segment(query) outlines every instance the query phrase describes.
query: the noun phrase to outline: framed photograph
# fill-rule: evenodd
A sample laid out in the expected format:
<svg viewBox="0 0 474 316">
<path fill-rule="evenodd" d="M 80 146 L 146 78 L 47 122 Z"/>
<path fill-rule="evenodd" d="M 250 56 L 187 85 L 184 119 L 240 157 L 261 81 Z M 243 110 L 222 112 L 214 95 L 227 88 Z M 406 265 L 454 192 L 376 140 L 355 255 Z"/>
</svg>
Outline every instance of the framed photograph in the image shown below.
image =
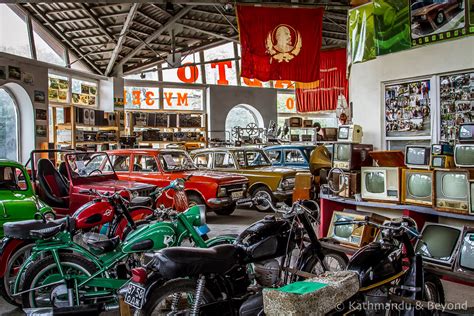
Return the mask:
<svg viewBox="0 0 474 316">
<path fill-rule="evenodd" d="M 34 90 L 34 102 L 45 103 L 46 100 L 45 93 L 44 91 Z"/>
<path fill-rule="evenodd" d="M 59 90 L 58 93 L 58 101 L 61 102 L 67 102 L 67 97 L 68 91 L 66 90 Z"/>
<path fill-rule="evenodd" d="M 8 78 L 11 79 L 21 81 L 21 69 L 18 67 L 12 66 L 8 66 Z"/>
<path fill-rule="evenodd" d="M 439 84 L 440 90 L 439 94 L 440 102 L 440 141 L 453 143 L 457 140 L 459 127 L 460 124 L 474 122 L 474 72 L 467 72 L 441 76 L 439 78 Z"/>
<path fill-rule="evenodd" d="M 47 119 L 47 110 L 45 109 L 35 109 L 35 119 L 38 121 L 46 121 Z"/>
<path fill-rule="evenodd" d="M 58 85 L 59 89 L 64 90 L 68 90 L 69 86 L 69 84 L 68 80 L 60 79 L 58 79 Z"/>
<path fill-rule="evenodd" d="M 81 94 L 89 94 L 90 92 L 90 87 L 87 85 L 82 84 L 81 87 Z"/>
<path fill-rule="evenodd" d="M 23 73 L 22 79 L 25 84 L 32 85 L 34 84 L 34 78 L 32 73 L 25 73 L 27 72 Z"/>
<path fill-rule="evenodd" d="M 387 140 L 395 138 L 429 137 L 431 134 L 431 112 L 430 89 L 430 79 L 414 81 L 403 83 L 385 85 L 384 95 L 385 121 L 385 135 Z"/>
<path fill-rule="evenodd" d="M 58 90 L 54 89 L 49 89 L 48 91 L 48 95 L 49 101 L 58 101 Z"/>
<path fill-rule="evenodd" d="M 36 133 L 35 131 L 36 137 L 47 137 L 47 126 L 45 125 L 36 125 Z"/>
<path fill-rule="evenodd" d="M 6 78 L 6 67 L 4 66 L 0 66 L 0 80 L 5 80 Z"/>
<path fill-rule="evenodd" d="M 50 76 L 49 81 L 49 88 L 56 90 L 60 89 L 59 88 L 59 79 L 55 78 L 51 78 Z"/>
<path fill-rule="evenodd" d="M 72 103 L 75 104 L 80 104 L 80 94 L 76 93 L 72 93 Z"/>
</svg>

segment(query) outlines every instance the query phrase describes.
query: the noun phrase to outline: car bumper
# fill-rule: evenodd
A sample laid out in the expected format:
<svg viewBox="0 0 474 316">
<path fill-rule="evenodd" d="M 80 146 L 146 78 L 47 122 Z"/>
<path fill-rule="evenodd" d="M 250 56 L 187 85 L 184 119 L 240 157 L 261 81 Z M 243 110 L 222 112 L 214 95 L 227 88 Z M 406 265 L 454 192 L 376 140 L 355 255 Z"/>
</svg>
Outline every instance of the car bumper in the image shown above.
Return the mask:
<svg viewBox="0 0 474 316">
<path fill-rule="evenodd" d="M 289 198 L 293 195 L 293 189 L 289 190 L 277 190 L 273 192 L 274 197 L 278 200 L 281 201 L 283 201 Z"/>
</svg>

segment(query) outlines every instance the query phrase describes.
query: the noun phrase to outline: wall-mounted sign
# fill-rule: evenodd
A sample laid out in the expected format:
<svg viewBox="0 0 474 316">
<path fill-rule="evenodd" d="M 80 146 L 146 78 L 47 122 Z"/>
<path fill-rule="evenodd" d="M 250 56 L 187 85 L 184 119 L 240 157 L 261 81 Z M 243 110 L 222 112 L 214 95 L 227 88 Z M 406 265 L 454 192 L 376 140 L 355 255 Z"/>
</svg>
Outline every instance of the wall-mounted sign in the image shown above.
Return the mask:
<svg viewBox="0 0 474 316">
<path fill-rule="evenodd" d="M 202 106 L 203 102 L 202 97 L 202 90 L 198 89 L 163 88 L 163 108 L 173 110 L 202 110 Z M 157 109 L 159 109 L 160 100 L 159 102 L 159 88 L 135 87 L 126 87 L 124 94 L 124 102 L 126 108 Z"/>
</svg>

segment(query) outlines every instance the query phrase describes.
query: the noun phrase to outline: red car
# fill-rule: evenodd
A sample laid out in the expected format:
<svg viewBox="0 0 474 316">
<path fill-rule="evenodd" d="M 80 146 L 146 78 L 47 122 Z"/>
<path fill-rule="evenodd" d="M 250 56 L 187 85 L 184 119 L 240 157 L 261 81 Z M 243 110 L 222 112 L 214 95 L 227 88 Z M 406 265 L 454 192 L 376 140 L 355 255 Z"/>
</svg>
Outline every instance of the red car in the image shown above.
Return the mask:
<svg viewBox="0 0 474 316">
<path fill-rule="evenodd" d="M 208 171 L 200 171 L 194 164 L 188 153 L 182 150 L 164 149 L 122 149 L 107 152 L 120 179 L 124 180 L 144 182 L 162 187 L 167 185 L 173 180 L 177 178 L 184 178 L 191 176 L 185 185 L 185 190 L 190 205 L 197 204 L 205 204 L 211 210 L 220 215 L 230 215 L 235 209 L 237 200 L 245 197 L 248 185 L 248 179 L 244 176 L 228 173 Z M 166 206 L 169 203 L 164 200 Z"/>
<path fill-rule="evenodd" d="M 32 162 L 31 167 L 32 181 L 35 187 L 36 192 L 40 198 L 55 210 L 57 216 L 62 217 L 62 216 L 71 215 L 81 206 L 95 198 L 95 196 L 87 193 L 80 193 L 86 190 L 93 189 L 103 192 L 113 192 L 125 189 L 129 190 L 136 195 L 142 197 L 147 197 L 155 190 L 156 186 L 145 183 L 140 183 L 133 181 L 128 181 L 120 180 L 114 171 L 108 155 L 104 152 L 93 153 L 89 152 L 49 151 L 55 154 L 59 153 L 63 155 L 63 160 L 57 169 L 48 158 L 41 158 L 37 160 L 36 154 L 48 152 L 39 150 L 32 152 L 31 157 Z M 132 206 L 151 206 L 151 199 L 132 199 Z"/>
</svg>

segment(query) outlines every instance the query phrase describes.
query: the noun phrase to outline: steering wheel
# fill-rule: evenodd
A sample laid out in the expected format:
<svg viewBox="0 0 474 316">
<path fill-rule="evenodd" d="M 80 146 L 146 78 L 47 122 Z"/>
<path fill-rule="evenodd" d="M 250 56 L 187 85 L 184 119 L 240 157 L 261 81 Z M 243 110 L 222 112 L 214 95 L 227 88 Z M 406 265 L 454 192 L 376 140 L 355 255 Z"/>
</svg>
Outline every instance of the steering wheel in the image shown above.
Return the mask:
<svg viewBox="0 0 474 316">
<path fill-rule="evenodd" d="M 248 123 L 246 127 L 246 131 L 249 136 L 257 135 L 258 133 L 258 128 L 257 124 L 253 123 Z"/>
<path fill-rule="evenodd" d="M 88 176 L 90 176 L 95 172 L 100 172 L 98 173 L 102 174 L 102 171 L 99 169 L 95 169 L 93 170 L 90 172 L 89 172 Z"/>
</svg>

